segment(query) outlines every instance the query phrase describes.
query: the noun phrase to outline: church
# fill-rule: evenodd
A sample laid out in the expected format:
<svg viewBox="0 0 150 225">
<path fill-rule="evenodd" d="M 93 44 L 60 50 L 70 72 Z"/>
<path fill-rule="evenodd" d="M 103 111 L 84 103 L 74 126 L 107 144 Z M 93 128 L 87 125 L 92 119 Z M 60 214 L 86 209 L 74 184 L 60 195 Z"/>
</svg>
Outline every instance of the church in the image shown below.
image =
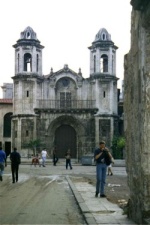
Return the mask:
<svg viewBox="0 0 150 225">
<path fill-rule="evenodd" d="M 88 78 L 83 77 L 80 67 L 75 73 L 66 63 L 61 70 L 55 72 L 52 68 L 48 75 L 43 75 L 42 68 L 42 52 L 44 47 L 37 38 L 37 34 L 31 27 L 27 27 L 24 31 L 20 33 L 20 37 L 13 46 L 15 53 L 15 74 L 12 76 L 13 84 L 6 83 L 2 86 L 3 94 L 3 99 L 0 99 L 0 113 L 2 118 L 0 123 L 2 128 L 0 134 L 0 142 L 3 148 L 9 153 L 14 146 L 15 146 L 24 158 L 31 152 L 26 145 L 32 140 L 38 140 L 40 144 L 37 148 L 37 152 L 42 150 L 42 148 L 46 148 L 49 153 L 56 147 L 59 158 L 64 158 L 65 152 L 69 149 L 71 150 L 72 158 L 80 159 L 84 155 L 92 154 L 94 149 L 98 144 L 100 140 L 106 141 L 107 146 L 110 147 L 113 137 L 118 131 L 118 123 L 119 119 L 118 112 L 118 95 L 116 71 L 116 51 L 118 48 L 111 39 L 111 36 L 105 28 L 100 29 L 90 47 L 88 46 L 90 58 L 90 69 Z"/>
</svg>

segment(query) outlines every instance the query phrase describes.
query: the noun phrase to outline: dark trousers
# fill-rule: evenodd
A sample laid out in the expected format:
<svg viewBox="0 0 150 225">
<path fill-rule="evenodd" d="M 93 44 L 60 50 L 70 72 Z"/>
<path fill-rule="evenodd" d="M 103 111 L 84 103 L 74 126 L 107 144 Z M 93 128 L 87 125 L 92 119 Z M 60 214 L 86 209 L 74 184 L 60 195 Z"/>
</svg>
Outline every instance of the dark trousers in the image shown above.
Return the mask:
<svg viewBox="0 0 150 225">
<path fill-rule="evenodd" d="M 12 164 L 11 166 L 12 176 L 12 180 L 14 184 L 15 180 L 17 183 L 18 179 L 18 175 L 19 165 L 17 164 Z"/>
<path fill-rule="evenodd" d="M 68 164 L 71 170 L 72 169 L 71 160 L 70 159 L 66 159 L 66 169 L 68 169 Z"/>
<path fill-rule="evenodd" d="M 55 166 L 58 160 L 58 156 L 57 158 L 54 154 L 53 159 L 53 165 Z"/>
</svg>

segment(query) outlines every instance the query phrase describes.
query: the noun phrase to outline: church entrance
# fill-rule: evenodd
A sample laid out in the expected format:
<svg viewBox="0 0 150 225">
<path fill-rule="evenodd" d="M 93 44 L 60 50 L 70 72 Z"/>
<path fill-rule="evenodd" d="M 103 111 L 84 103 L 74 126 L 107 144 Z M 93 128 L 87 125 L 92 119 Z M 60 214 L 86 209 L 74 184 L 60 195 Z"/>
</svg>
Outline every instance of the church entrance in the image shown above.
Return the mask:
<svg viewBox="0 0 150 225">
<path fill-rule="evenodd" d="M 64 158 L 67 150 L 70 149 L 72 158 L 76 158 L 77 156 L 77 146 L 76 141 L 77 143 L 76 133 L 75 129 L 72 126 L 68 125 L 63 125 L 59 127 L 58 127 L 55 132 L 55 145 L 57 149 L 58 157 L 60 158 Z"/>
</svg>

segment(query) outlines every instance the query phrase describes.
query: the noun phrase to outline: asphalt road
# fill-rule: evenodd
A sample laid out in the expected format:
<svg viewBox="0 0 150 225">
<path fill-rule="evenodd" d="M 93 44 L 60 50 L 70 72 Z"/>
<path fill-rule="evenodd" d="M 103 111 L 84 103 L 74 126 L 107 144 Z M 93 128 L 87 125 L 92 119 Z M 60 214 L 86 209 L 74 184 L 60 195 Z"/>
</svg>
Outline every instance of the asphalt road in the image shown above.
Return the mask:
<svg viewBox="0 0 150 225">
<path fill-rule="evenodd" d="M 48 165 L 45 168 L 41 167 L 36 167 L 28 165 L 20 165 L 19 174 L 19 182 L 12 185 L 12 180 L 11 176 L 10 165 L 5 168 L 5 172 L 3 180 L 0 184 L 0 224 L 86 224 L 71 190 L 66 180 L 66 176 L 73 177 L 89 177 L 95 179 L 95 166 L 74 166 L 72 170 L 66 170 L 64 165 L 59 165 L 55 167 L 52 165 Z M 116 176 L 126 177 L 125 167 L 117 167 L 112 169 Z"/>
<path fill-rule="evenodd" d="M 0 224 L 85 224 L 83 217 L 80 211 L 72 193 L 70 189 L 65 176 L 57 175 L 39 175 L 39 172 L 44 173 L 49 169 L 41 168 L 27 168 L 31 166 L 23 166 L 22 169 L 20 165 L 19 183 L 12 184 L 12 183 L 9 165 L 5 170 L 5 174 L 3 180 L 0 184 Z"/>
</svg>

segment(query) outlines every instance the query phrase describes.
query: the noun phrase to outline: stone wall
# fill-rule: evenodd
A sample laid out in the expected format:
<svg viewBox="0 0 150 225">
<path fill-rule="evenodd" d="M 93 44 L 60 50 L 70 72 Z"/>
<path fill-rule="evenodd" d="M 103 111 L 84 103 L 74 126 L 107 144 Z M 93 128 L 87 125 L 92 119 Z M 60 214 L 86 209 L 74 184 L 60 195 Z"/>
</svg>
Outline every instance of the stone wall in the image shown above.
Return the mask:
<svg viewBox="0 0 150 225">
<path fill-rule="evenodd" d="M 150 25 L 150 0 L 132 0 L 131 5 L 133 6 L 131 20 L 131 48 L 129 53 L 125 57 L 124 65 L 125 71 L 125 89 L 124 106 L 125 124 L 126 146 L 126 152 L 127 158 L 126 158 L 128 178 L 128 183 L 130 188 L 129 213 L 129 217 L 133 219 L 136 222 L 142 224 L 150 224 L 150 155 Z"/>
</svg>

